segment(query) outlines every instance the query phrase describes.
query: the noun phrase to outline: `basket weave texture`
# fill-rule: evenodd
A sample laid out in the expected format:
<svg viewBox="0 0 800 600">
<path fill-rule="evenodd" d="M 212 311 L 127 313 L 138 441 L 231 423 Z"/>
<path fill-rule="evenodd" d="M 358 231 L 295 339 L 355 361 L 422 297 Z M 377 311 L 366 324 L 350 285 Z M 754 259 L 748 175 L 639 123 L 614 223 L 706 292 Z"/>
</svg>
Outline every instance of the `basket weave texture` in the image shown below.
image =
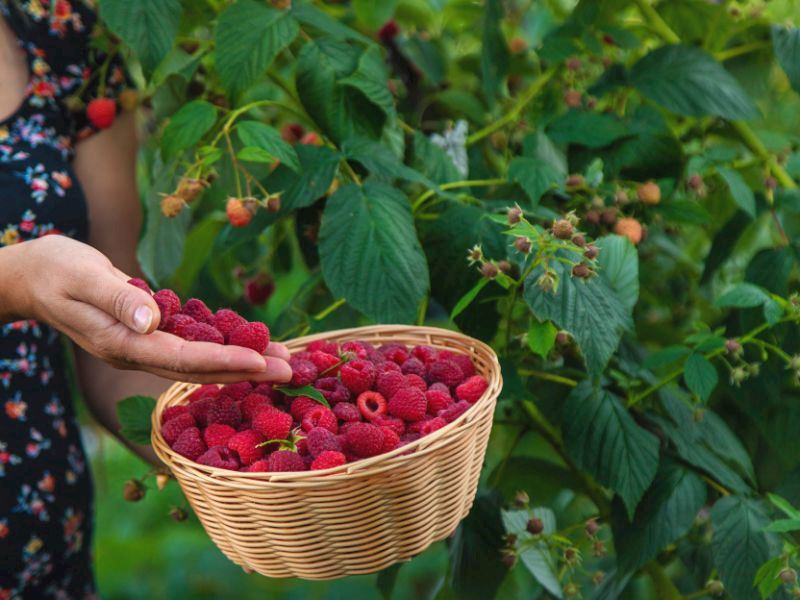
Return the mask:
<svg viewBox="0 0 800 600">
<path fill-rule="evenodd" d="M 152 444 L 158 456 L 171 470 L 211 539 L 232 562 L 268 577 L 292 577 L 321 580 L 374 572 L 418 555 L 430 545 L 451 535 L 472 507 L 490 432 L 494 408 L 503 383 L 496 355 L 486 344 L 456 332 L 428 327 L 385 325 L 335 331 L 299 338 L 286 343 L 291 352 L 302 351 L 312 340 L 364 340 L 377 345 L 392 342 L 410 345 L 425 344 L 471 356 L 477 372 L 490 382 L 487 391 L 463 416 L 443 428 L 391 452 L 326 470 L 285 473 L 242 473 L 200 465 L 172 451 L 160 434 L 161 413 L 167 408 L 184 402 L 197 385 L 177 382 L 160 397 L 152 416 Z"/>
</svg>

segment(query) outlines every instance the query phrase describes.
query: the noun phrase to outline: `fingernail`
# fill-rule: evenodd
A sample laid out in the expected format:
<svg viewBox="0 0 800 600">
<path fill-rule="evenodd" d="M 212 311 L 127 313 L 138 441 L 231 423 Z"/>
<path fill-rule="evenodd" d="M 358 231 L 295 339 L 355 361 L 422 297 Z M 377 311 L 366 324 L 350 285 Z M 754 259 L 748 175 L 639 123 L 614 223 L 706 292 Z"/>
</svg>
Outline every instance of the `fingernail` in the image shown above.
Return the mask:
<svg viewBox="0 0 800 600">
<path fill-rule="evenodd" d="M 137 307 L 133 317 L 134 325 L 136 330 L 141 333 L 146 333 L 152 323 L 153 313 L 151 309 L 145 305 Z"/>
</svg>

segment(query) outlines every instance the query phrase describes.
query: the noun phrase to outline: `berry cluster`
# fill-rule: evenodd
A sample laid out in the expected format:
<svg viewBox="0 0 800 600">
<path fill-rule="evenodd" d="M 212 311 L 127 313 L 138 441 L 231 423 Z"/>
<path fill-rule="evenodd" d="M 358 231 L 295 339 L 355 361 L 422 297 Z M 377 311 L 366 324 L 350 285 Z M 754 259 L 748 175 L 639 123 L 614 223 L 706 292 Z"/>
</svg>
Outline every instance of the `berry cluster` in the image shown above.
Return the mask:
<svg viewBox="0 0 800 600">
<path fill-rule="evenodd" d="M 352 341 L 341 344 L 325 341 L 316 341 L 290 359 L 294 377 L 287 388 L 243 382 L 223 386 L 205 385 L 198 388 L 189 396 L 187 404 L 170 407 L 162 415 L 161 435 L 174 451 L 201 464 L 220 468 L 250 472 L 302 471 L 326 469 L 393 450 L 441 428 L 457 419 L 482 397 L 488 386 L 486 379 L 477 374 L 469 357 L 423 345 L 411 348 L 395 343 L 376 347 L 366 342 Z M 313 386 L 328 406 L 310 396 L 287 393 L 302 386 Z"/>
<path fill-rule="evenodd" d="M 263 354 L 269 344 L 270 334 L 267 326 L 259 322 L 250 322 L 231 309 L 220 309 L 214 314 L 201 299 L 191 298 L 182 305 L 179 296 L 171 289 L 161 289 L 151 295 L 159 308 L 161 317 L 158 329 L 190 341 L 199 341 L 238 346 L 252 349 Z M 149 293 L 149 287 L 145 281 L 134 277 L 127 282 Z"/>
</svg>

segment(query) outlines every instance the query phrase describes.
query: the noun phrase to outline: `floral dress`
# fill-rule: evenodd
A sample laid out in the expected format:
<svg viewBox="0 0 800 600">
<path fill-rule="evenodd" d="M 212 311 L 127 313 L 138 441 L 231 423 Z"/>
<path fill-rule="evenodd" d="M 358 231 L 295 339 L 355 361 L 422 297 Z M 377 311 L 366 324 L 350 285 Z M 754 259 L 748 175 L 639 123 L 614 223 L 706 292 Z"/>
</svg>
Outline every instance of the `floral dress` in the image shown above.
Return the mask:
<svg viewBox="0 0 800 600">
<path fill-rule="evenodd" d="M 91 562 L 92 486 L 67 381 L 63 339 L 55 330 L 33 321 L 0 324 L 0 600 L 15 598 L 93 598 L 95 591 Z M 92 47 L 90 34 L 96 20 L 95 12 L 83 2 L 62 0 L 0 0 L 0 14 L 14 34 L 27 58 L 29 81 L 24 100 L 14 113 L 0 122 L 0 248 L 53 233 L 84 240 L 88 237 L 88 218 L 85 198 L 71 166 L 74 143 L 92 133 L 81 102 L 100 94 L 113 97 L 125 83 L 125 76 L 117 61 Z"/>
</svg>

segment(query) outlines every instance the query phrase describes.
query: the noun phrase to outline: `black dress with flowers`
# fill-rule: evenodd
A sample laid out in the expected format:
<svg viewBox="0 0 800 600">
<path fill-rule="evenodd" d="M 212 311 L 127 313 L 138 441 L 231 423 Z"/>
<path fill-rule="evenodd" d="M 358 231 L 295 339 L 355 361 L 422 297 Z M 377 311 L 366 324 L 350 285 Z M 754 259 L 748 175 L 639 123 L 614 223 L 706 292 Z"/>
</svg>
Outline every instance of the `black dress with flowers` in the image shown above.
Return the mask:
<svg viewBox="0 0 800 600">
<path fill-rule="evenodd" d="M 95 596 L 91 562 L 92 486 L 75 416 L 67 380 L 63 341 L 57 331 L 33 321 L 0 324 L 0 600 L 11 598 L 82 598 Z M 90 35 L 97 16 L 84 2 L 62 0 L 0 0 L 0 14 L 16 35 L 30 71 L 25 99 L 12 115 L 0 121 L 0 247 L 55 233 L 86 240 L 89 226 L 85 198 L 71 166 L 74 143 L 92 133 L 83 110 L 75 110 L 74 96 L 87 100 L 101 93 L 112 97 L 126 81 L 120 66 L 92 47 Z M 14 285 L 1 277 L 0 285 Z"/>
</svg>

